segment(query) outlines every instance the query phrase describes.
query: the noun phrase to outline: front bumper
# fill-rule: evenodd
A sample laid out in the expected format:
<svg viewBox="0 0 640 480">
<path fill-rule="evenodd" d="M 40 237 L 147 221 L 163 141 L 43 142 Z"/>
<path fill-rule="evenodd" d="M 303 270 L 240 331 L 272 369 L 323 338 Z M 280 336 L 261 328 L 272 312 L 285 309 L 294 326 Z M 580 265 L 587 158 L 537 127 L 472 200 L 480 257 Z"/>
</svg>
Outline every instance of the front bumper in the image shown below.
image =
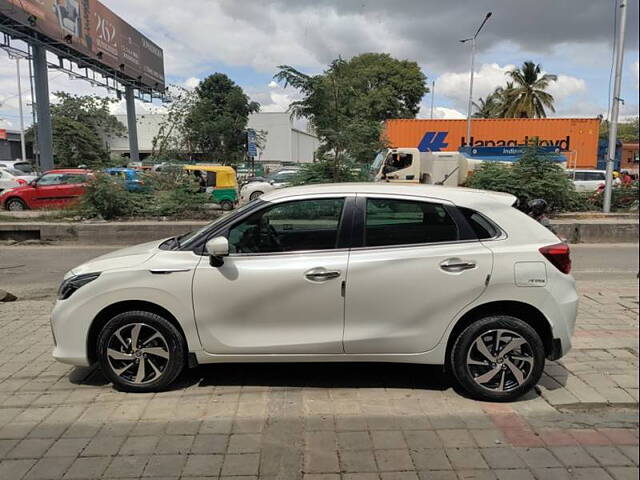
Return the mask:
<svg viewBox="0 0 640 480">
<path fill-rule="evenodd" d="M 78 312 L 73 312 L 72 303 L 64 300 L 57 301 L 51 315 L 51 326 L 54 342 L 53 357 L 58 361 L 73 365 L 86 367 L 90 365 L 87 353 L 88 322 L 83 322 L 73 321 L 74 318 L 78 318 Z"/>
</svg>

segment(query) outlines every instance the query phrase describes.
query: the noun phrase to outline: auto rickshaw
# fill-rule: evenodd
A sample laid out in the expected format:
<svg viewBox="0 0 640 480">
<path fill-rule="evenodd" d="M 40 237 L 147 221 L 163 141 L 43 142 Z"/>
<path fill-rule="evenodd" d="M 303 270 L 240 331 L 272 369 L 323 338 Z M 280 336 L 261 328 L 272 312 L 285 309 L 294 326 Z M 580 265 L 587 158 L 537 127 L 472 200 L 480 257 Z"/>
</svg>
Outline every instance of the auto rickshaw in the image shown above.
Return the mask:
<svg viewBox="0 0 640 480">
<path fill-rule="evenodd" d="M 219 204 L 224 211 L 232 210 L 238 202 L 238 188 L 236 172 L 231 166 L 208 165 L 188 165 L 183 168 L 198 179 L 202 190 L 211 193 L 212 202 Z"/>
</svg>

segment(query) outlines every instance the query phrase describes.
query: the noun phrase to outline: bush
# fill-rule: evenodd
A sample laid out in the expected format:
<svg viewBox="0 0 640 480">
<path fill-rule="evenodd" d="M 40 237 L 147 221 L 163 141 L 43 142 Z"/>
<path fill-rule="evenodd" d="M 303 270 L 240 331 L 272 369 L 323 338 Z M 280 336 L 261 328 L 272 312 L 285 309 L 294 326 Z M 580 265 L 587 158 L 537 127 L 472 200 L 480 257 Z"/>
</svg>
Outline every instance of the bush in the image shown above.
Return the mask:
<svg viewBox="0 0 640 480">
<path fill-rule="evenodd" d="M 127 191 L 124 182 L 115 177 L 105 174 L 97 174 L 94 179 L 90 181 L 82 198 L 80 205 L 80 215 L 87 217 L 101 217 L 108 220 L 118 217 L 127 216 L 132 216 L 141 210 L 141 203 L 138 198 L 135 198 L 133 193 Z"/>
<path fill-rule="evenodd" d="M 521 159 L 512 166 L 494 163 L 485 163 L 468 178 L 466 186 L 474 188 L 499 191 L 513 194 L 518 198 L 520 205 L 526 205 L 531 199 L 542 198 L 546 200 L 551 211 L 562 211 L 570 209 L 578 200 L 573 184 L 562 167 L 550 160 L 547 154 L 542 153 L 535 145 L 526 149 Z"/>
<path fill-rule="evenodd" d="M 315 162 L 303 165 L 294 179 L 292 183 L 295 185 L 345 182 L 364 181 L 366 178 L 366 173 L 362 167 L 350 161 L 338 162 L 337 165 L 333 158 L 326 158 Z"/>
<path fill-rule="evenodd" d="M 183 174 L 154 172 L 143 175 L 142 179 L 146 188 L 140 192 L 128 192 L 123 180 L 106 174 L 97 174 L 94 180 L 90 181 L 79 207 L 79 214 L 86 218 L 101 217 L 107 220 L 121 217 L 144 216 L 150 217 L 173 216 L 190 216 L 201 213 L 209 195 L 199 192 L 199 187 L 195 180 Z"/>
</svg>

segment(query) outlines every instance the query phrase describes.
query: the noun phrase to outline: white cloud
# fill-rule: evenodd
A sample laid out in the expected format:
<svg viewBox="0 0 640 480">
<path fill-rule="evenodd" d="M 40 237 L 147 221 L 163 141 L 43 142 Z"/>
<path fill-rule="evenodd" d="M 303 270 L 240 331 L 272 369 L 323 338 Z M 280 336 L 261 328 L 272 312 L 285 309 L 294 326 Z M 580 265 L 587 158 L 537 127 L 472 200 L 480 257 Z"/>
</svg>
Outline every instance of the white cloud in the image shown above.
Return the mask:
<svg viewBox="0 0 640 480">
<path fill-rule="evenodd" d="M 183 85 L 187 88 L 193 89 L 198 86 L 199 82 L 200 84 L 200 79 L 195 77 L 188 77 L 183 83 Z"/>
<path fill-rule="evenodd" d="M 571 76 L 560 74 L 555 82 L 551 82 L 548 89 L 549 93 L 553 95 L 557 102 L 565 99 L 573 95 L 586 93 L 587 89 L 585 81 L 582 79 Z"/>
<path fill-rule="evenodd" d="M 443 95 L 452 101 L 457 107 L 465 109 L 468 101 L 469 83 L 469 72 L 461 73 L 448 72 L 439 76 L 436 80 L 436 96 Z M 496 63 L 484 64 L 474 74 L 474 87 L 473 96 L 474 100 L 484 97 L 490 93 L 497 87 L 506 83 L 506 72 L 515 67 L 512 65 L 501 66 Z"/>
<path fill-rule="evenodd" d="M 635 85 L 636 89 L 640 88 L 640 61 L 635 61 L 632 65 L 631 67 L 633 74 L 635 78 Z"/>
</svg>

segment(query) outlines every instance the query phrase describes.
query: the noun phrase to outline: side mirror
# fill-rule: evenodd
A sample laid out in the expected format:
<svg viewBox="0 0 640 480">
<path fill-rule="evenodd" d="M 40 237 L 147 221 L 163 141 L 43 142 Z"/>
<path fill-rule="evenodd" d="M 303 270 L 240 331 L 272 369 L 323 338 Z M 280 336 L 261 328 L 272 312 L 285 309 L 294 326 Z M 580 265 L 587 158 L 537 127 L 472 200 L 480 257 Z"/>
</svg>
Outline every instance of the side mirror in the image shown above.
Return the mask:
<svg viewBox="0 0 640 480">
<path fill-rule="evenodd" d="M 208 240 L 205 247 L 207 252 L 210 257 L 210 265 L 218 267 L 223 265 L 223 257 L 228 256 L 229 254 L 229 246 L 228 239 L 221 236 Z"/>
<path fill-rule="evenodd" d="M 35 188 L 36 186 L 37 188 L 37 179 L 35 179 L 29 182 L 29 184 L 30 186 Z"/>
</svg>

